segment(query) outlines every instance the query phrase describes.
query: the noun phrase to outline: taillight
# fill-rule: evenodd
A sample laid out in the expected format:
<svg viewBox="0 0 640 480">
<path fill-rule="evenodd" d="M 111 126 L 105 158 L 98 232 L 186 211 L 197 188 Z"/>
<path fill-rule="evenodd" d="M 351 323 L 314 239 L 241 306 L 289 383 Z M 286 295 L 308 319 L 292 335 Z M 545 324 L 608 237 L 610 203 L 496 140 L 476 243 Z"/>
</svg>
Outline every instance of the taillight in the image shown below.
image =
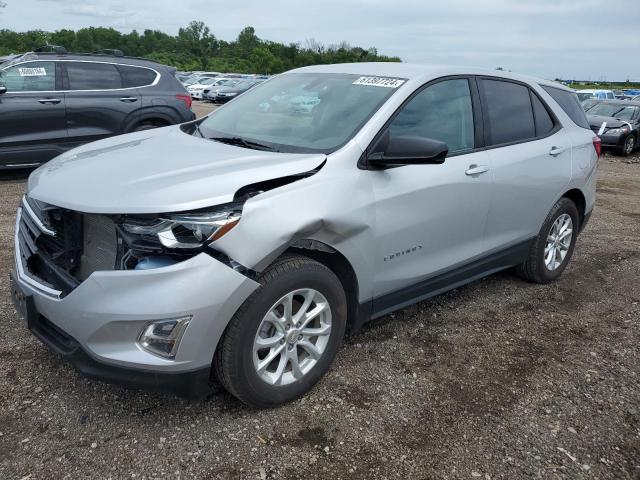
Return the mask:
<svg viewBox="0 0 640 480">
<path fill-rule="evenodd" d="M 176 94 L 175 97 L 177 99 L 184 102 L 187 109 L 191 109 L 192 105 L 192 99 L 190 95 L 180 94 Z"/>
<path fill-rule="evenodd" d="M 602 144 L 601 140 L 599 136 L 595 136 L 593 139 L 593 145 L 597 155 L 598 160 L 601 156 L 602 152 Z"/>
</svg>

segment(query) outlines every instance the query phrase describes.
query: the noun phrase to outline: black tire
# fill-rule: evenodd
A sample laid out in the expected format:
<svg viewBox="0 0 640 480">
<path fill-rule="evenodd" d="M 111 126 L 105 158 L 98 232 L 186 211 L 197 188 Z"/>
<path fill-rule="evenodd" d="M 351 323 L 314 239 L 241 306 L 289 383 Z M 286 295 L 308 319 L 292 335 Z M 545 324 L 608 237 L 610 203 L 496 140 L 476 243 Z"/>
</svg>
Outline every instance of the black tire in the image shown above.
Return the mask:
<svg viewBox="0 0 640 480">
<path fill-rule="evenodd" d="M 517 267 L 517 273 L 522 277 L 529 281 L 542 284 L 550 283 L 558 279 L 570 261 L 575 245 L 580 227 L 579 223 L 580 219 L 578 211 L 574 202 L 567 198 L 563 197 L 554 205 L 547 216 L 539 233 L 535 239 L 530 249 L 528 257 L 524 263 Z M 545 247 L 547 242 L 547 238 L 555 221 L 564 214 L 568 214 L 571 218 L 572 222 L 572 238 L 567 253 L 559 267 L 551 271 L 545 263 Z"/>
<path fill-rule="evenodd" d="M 306 257 L 297 255 L 286 255 L 281 258 L 260 275 L 258 281 L 261 285 L 243 304 L 232 318 L 218 345 L 212 366 L 217 379 L 228 392 L 243 402 L 254 407 L 264 408 L 273 407 L 300 397 L 312 388 L 315 383 L 327 372 L 343 340 L 347 319 L 347 305 L 345 293 L 337 276 L 326 266 Z M 330 305 L 331 315 L 331 330 L 327 346 L 315 366 L 300 379 L 287 385 L 277 386 L 269 384 L 260 378 L 253 365 L 253 342 L 263 318 L 278 299 L 290 292 L 301 288 L 312 288 L 324 295 Z"/>
<path fill-rule="evenodd" d="M 635 148 L 636 144 L 636 138 L 634 134 L 629 134 L 625 139 L 622 146 L 617 149 L 617 154 L 621 156 L 628 156 L 632 154 Z"/>
<path fill-rule="evenodd" d="M 152 129 L 159 128 L 159 125 L 154 124 L 150 123 L 144 123 L 146 124 L 141 124 L 132 129 L 131 132 L 135 132 L 144 131 Z"/>
</svg>

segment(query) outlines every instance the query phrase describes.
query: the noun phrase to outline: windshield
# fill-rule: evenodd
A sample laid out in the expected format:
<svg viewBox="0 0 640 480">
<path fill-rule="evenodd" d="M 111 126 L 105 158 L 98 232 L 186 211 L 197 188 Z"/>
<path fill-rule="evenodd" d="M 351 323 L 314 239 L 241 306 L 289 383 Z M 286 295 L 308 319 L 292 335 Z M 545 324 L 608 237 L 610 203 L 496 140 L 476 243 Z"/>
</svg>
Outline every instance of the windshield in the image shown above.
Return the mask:
<svg viewBox="0 0 640 480">
<path fill-rule="evenodd" d="M 196 85 L 201 85 L 206 86 L 214 84 L 217 80 L 214 78 L 205 78 L 207 79 L 203 79 L 197 82 Z"/>
<path fill-rule="evenodd" d="M 210 77 L 200 77 L 192 84 L 195 85 L 204 85 L 209 81 L 213 79 Z"/>
<path fill-rule="evenodd" d="M 627 106 L 616 104 L 599 103 L 591 108 L 589 111 L 589 115 L 597 115 L 611 117 L 624 121 L 630 121 L 635 117 L 639 107 L 633 106 Z"/>
<path fill-rule="evenodd" d="M 199 130 L 205 138 L 236 137 L 267 145 L 281 152 L 317 152 L 330 153 L 346 143 L 405 80 L 344 74 L 292 73 L 278 76 L 246 92 L 206 118 L 202 123 Z"/>
</svg>

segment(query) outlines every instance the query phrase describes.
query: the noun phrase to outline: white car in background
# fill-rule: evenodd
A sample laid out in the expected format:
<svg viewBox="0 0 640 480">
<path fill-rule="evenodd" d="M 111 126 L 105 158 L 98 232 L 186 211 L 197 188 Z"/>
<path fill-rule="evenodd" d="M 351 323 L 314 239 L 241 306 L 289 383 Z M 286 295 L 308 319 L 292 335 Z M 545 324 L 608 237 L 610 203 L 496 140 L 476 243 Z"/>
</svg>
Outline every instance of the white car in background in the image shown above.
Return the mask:
<svg viewBox="0 0 640 480">
<path fill-rule="evenodd" d="M 213 77 L 211 78 L 205 77 L 193 84 L 188 86 L 187 90 L 193 99 L 202 99 L 203 92 L 206 88 L 211 86 L 215 84 L 222 79 L 219 77 Z"/>
</svg>

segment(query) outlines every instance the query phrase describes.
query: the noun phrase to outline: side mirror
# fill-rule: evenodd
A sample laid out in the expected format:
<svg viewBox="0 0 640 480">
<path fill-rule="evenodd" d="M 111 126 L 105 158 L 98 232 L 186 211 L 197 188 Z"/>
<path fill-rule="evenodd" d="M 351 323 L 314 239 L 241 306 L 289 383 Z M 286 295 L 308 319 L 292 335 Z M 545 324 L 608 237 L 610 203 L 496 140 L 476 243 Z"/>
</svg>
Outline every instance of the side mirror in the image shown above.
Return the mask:
<svg viewBox="0 0 640 480">
<path fill-rule="evenodd" d="M 433 139 L 414 136 L 401 136 L 391 137 L 388 130 L 376 144 L 372 152 L 367 158 L 368 163 L 377 167 L 387 167 L 405 165 L 440 164 L 444 162 L 448 152 L 448 147 L 446 143 Z"/>
<path fill-rule="evenodd" d="M 4 94 L 8 91 L 7 90 L 6 86 L 2 83 L 0 83 L 0 95 Z"/>
</svg>

